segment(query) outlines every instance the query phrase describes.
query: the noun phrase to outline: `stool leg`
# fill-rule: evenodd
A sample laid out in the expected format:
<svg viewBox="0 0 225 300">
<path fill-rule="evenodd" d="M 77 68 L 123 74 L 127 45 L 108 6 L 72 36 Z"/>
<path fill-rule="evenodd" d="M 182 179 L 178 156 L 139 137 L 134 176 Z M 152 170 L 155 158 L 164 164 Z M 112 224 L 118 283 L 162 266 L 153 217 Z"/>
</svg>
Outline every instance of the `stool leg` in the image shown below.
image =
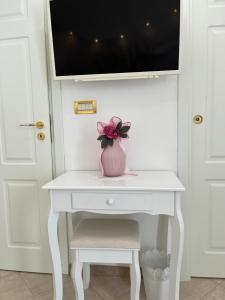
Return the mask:
<svg viewBox="0 0 225 300">
<path fill-rule="evenodd" d="M 84 300 L 84 292 L 82 276 L 82 269 L 83 265 L 79 260 L 79 254 L 78 256 L 79 250 L 74 250 L 75 254 L 74 257 L 74 261 L 73 261 L 71 273 L 72 273 L 72 278 L 74 286 L 76 298 L 76 300 Z"/>
<path fill-rule="evenodd" d="M 83 279 L 84 289 L 88 289 L 90 284 L 90 264 L 88 263 L 84 263 L 83 266 Z"/>
<path fill-rule="evenodd" d="M 140 272 L 139 259 L 139 252 L 137 251 L 133 251 L 133 260 L 131 266 L 130 264 L 130 269 L 131 287 L 131 300 L 139 300 L 140 292 L 141 276 Z"/>
</svg>

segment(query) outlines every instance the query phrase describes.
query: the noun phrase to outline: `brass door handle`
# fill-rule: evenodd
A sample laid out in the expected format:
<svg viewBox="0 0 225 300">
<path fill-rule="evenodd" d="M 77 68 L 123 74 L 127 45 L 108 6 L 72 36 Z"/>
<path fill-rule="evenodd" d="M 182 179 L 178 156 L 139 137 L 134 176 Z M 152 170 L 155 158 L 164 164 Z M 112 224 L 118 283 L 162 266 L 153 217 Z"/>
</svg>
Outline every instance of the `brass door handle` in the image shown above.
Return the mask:
<svg viewBox="0 0 225 300">
<path fill-rule="evenodd" d="M 36 127 L 38 129 L 43 129 L 44 127 L 44 122 L 42 121 L 38 121 L 34 123 L 24 123 L 20 124 L 20 126 L 25 127 Z"/>
<path fill-rule="evenodd" d="M 195 115 L 193 118 L 193 122 L 196 124 L 201 124 L 203 121 L 203 116 L 201 115 Z"/>
</svg>

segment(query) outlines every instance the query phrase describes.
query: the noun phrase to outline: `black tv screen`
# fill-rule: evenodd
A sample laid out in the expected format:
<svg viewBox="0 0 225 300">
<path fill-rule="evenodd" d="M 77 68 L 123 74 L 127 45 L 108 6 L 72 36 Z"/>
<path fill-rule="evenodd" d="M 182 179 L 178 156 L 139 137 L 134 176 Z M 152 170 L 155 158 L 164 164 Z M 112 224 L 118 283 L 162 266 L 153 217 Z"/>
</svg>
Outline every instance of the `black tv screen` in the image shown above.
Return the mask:
<svg viewBox="0 0 225 300">
<path fill-rule="evenodd" d="M 154 72 L 152 73 L 175 71 L 179 69 L 179 47 L 180 25 L 180 0 L 87 0 L 54 0 L 50 2 L 50 12 L 51 30 L 54 56 L 55 72 L 56 77 L 68 76 L 102 74 L 126 73 L 141 72 Z"/>
</svg>

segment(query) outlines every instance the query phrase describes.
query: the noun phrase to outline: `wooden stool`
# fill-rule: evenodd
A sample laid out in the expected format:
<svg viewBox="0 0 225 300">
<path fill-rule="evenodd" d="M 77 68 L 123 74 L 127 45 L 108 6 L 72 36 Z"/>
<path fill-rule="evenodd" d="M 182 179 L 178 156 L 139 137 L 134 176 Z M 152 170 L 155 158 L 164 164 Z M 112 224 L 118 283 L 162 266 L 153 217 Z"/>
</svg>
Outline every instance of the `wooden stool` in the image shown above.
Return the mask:
<svg viewBox="0 0 225 300">
<path fill-rule="evenodd" d="M 131 290 L 131 300 L 139 300 L 140 286 L 141 279 L 140 275 L 139 258 L 140 243 L 139 236 L 138 223 L 132 220 L 104 219 L 84 219 L 77 227 L 75 231 L 74 236 L 70 244 L 70 248 L 72 251 L 73 262 L 72 266 L 71 275 L 74 285 L 76 296 L 76 300 L 84 300 L 84 286 L 88 289 L 90 278 L 90 264 L 130 264 Z M 84 284 L 82 278 L 82 270 L 83 274 Z"/>
</svg>

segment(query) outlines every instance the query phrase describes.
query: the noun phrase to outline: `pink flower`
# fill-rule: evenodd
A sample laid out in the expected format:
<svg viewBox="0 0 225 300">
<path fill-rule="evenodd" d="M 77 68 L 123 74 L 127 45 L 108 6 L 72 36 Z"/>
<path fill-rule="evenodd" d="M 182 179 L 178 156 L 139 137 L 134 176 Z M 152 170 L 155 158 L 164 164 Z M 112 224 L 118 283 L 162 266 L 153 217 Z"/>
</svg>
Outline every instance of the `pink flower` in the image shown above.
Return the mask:
<svg viewBox="0 0 225 300">
<path fill-rule="evenodd" d="M 109 124 L 107 124 L 103 122 L 97 122 L 97 128 L 100 135 L 107 135 L 104 131 L 105 128 L 108 127 L 112 128 L 111 131 L 115 130 L 117 129 L 117 125 L 121 122 L 123 121 L 119 118 L 114 116 L 114 117 L 111 118 Z M 109 129 L 105 129 L 108 131 L 108 130 L 110 131 Z M 117 136 L 118 138 L 118 135 Z"/>
<path fill-rule="evenodd" d="M 106 126 L 105 126 L 103 130 L 104 135 L 105 135 L 109 138 L 113 139 L 117 139 L 119 135 L 117 129 L 114 127 L 116 126 L 110 125 Z"/>
<path fill-rule="evenodd" d="M 122 121 L 120 118 L 116 117 L 112 117 L 110 120 L 109 124 L 108 124 L 101 122 L 97 122 L 97 127 L 99 134 L 98 140 L 101 141 L 102 148 L 106 148 L 108 145 L 112 146 L 115 139 L 120 138 L 128 138 L 128 132 L 131 126 L 131 124 L 130 122 L 122 123 Z"/>
</svg>

